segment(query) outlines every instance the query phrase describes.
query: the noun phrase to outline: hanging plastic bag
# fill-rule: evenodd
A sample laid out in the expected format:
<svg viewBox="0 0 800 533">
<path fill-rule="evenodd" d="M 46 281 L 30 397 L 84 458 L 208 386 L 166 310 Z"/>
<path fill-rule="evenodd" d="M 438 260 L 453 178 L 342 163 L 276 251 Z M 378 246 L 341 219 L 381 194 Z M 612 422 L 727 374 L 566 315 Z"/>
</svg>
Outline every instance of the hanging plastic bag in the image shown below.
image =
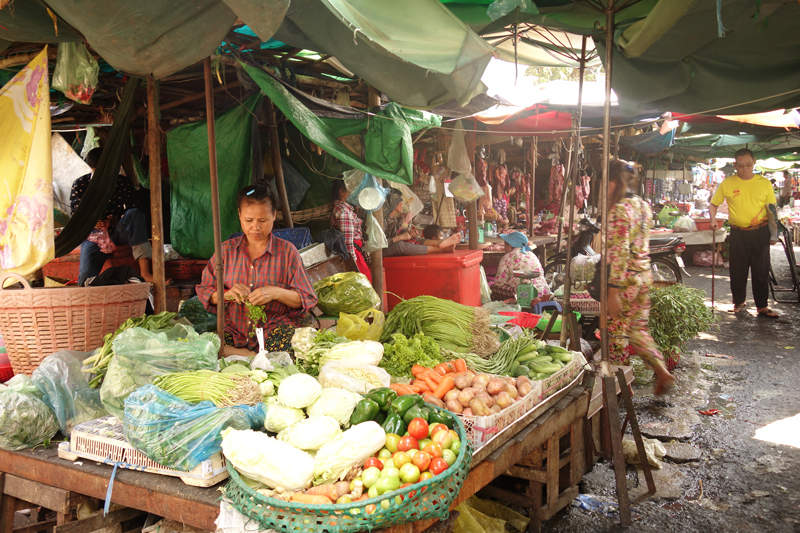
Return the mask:
<svg viewBox="0 0 800 533">
<path fill-rule="evenodd" d="M 388 241 L 383 230 L 377 222 L 376 222 L 372 213 L 367 213 L 366 230 L 367 239 L 363 248 L 365 252 L 372 253 L 388 247 Z"/>
<path fill-rule="evenodd" d="M 669 214 L 672 212 L 677 210 L 677 206 L 666 204 L 659 212 L 657 215 L 659 222 L 664 226 L 669 226 L 675 221 L 677 217 Z"/>
<path fill-rule="evenodd" d="M 673 223 L 672 227 L 673 231 L 678 232 L 693 232 L 698 231 L 697 226 L 693 219 L 686 215 L 682 215 Z"/>
<path fill-rule="evenodd" d="M 337 323 L 336 334 L 354 341 L 363 341 L 368 340 L 379 341 L 385 320 L 384 313 L 376 309 L 369 309 L 356 314 L 341 313 Z M 371 317 L 372 323 L 366 321 Z"/>
<path fill-rule="evenodd" d="M 355 190 L 363 180 L 365 175 L 364 171 L 357 169 L 351 169 L 343 173 L 343 179 L 345 183 L 346 188 L 349 193 Z"/>
<path fill-rule="evenodd" d="M 32 372 L 32 381 L 43 395 L 43 401 L 53 410 L 63 435 L 68 438 L 73 427 L 84 422 L 102 417 L 108 414 L 100 399 L 100 389 L 90 387 L 86 378 L 88 374 L 82 371 L 82 362 L 90 353 L 66 350 L 55 353 L 45 358 L 39 366 Z"/>
<path fill-rule="evenodd" d="M 389 182 L 390 187 L 396 189 L 401 192 L 403 198 L 404 206 L 406 206 L 405 211 L 411 212 L 414 217 L 424 209 L 424 205 L 417 195 L 413 192 L 411 188 L 404 184 L 399 183 Z"/>
<path fill-rule="evenodd" d="M 366 174 L 361 182 L 352 192 L 346 201 L 363 209 L 369 213 L 373 212 L 382 206 L 389 191 L 389 189 L 382 186 L 372 174 Z"/>
<path fill-rule="evenodd" d="M 345 361 L 336 361 L 324 364 L 320 369 L 318 381 L 325 388 L 336 387 L 348 390 L 363 395 L 374 388 L 387 387 L 391 384 L 391 378 L 387 371 L 377 366 Z"/>
<path fill-rule="evenodd" d="M 456 199 L 465 204 L 470 203 L 482 197 L 484 192 L 471 172 L 466 172 L 458 175 L 449 185 L 449 191 Z"/>
<path fill-rule="evenodd" d="M 41 398 L 42 394 L 27 375 L 18 375 L 9 380 L 0 392 L 0 448 L 7 450 L 19 450 L 36 446 L 50 440 L 58 432 L 59 426 L 53 411 L 44 402 Z"/>
<path fill-rule="evenodd" d="M 372 308 L 377 308 L 382 302 L 365 275 L 355 272 L 341 272 L 333 275 L 316 282 L 313 286 L 318 298 L 318 306 L 326 315 L 337 316 L 342 312 L 353 314 Z"/>
<path fill-rule="evenodd" d="M 52 87 L 63 92 L 69 98 L 81 104 L 90 104 L 98 82 L 99 67 L 97 62 L 89 53 L 82 42 L 63 42 L 58 45 L 57 59 L 52 82 Z"/>
<path fill-rule="evenodd" d="M 465 132 L 463 128 L 461 120 L 456 121 L 448 153 L 447 166 L 450 170 L 460 173 L 471 172 L 471 162 L 467 152 L 465 140 Z"/>
<path fill-rule="evenodd" d="M 154 377 L 173 371 L 213 370 L 216 366 L 220 343 L 219 337 L 212 333 L 197 334 L 191 326 L 179 324 L 170 329 L 152 332 L 142 328 L 134 327 L 119 334 L 113 341 L 113 348 L 115 355 L 110 364 L 100 390 L 102 402 L 110 413 L 122 419 L 124 409 L 124 401 L 132 392 L 140 387 L 151 383 Z"/>
<path fill-rule="evenodd" d="M 221 450 L 222 436 L 221 431 L 230 427 L 239 430 L 257 429 L 263 426 L 267 408 L 262 402 L 254 406 L 238 405 L 218 408 L 210 401 L 202 401 L 196 404 L 189 403 L 152 385 L 146 385 L 133 392 L 125 401 L 123 425 L 126 440 L 150 459 L 164 466 L 181 471 L 190 471 L 203 461 Z"/>
</svg>

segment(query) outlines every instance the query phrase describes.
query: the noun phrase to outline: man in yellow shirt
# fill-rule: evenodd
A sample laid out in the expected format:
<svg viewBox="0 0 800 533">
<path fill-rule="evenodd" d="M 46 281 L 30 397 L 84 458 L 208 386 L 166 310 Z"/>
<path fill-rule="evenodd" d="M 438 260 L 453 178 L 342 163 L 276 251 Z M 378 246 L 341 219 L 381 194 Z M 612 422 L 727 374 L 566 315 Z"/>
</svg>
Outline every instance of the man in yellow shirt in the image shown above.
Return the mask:
<svg viewBox="0 0 800 533">
<path fill-rule="evenodd" d="M 768 307 L 770 255 L 770 234 L 768 224 L 767 205 L 776 203 L 774 191 L 770 182 L 764 177 L 753 173 L 755 159 L 750 149 L 741 149 L 735 153 L 735 168 L 737 173 L 725 179 L 718 187 L 710 202 L 709 210 L 712 230 L 716 230 L 719 226 L 716 216 L 718 207 L 727 199 L 731 229 L 729 240 L 730 266 L 730 282 L 734 305 L 730 312 L 739 312 L 745 309 L 746 291 L 748 275 L 752 273 L 751 283 L 753 295 L 759 316 L 774 318 L 780 316 Z"/>
</svg>

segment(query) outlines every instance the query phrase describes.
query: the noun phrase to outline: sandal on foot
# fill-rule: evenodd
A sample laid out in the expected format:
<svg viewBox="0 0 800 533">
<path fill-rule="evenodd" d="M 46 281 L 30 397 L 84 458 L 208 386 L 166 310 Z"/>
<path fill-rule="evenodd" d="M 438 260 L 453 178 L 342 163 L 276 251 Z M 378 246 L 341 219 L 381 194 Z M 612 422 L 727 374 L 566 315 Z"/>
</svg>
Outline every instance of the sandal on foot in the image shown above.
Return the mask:
<svg viewBox="0 0 800 533">
<path fill-rule="evenodd" d="M 758 316 L 761 316 L 771 318 L 778 318 L 780 315 L 776 312 L 773 310 L 769 308 L 765 308 L 763 309 L 758 311 Z"/>
<path fill-rule="evenodd" d="M 729 312 L 734 313 L 738 313 L 743 311 L 746 309 L 746 305 L 747 304 L 744 303 L 740 304 L 735 304 L 732 309 L 729 310 Z"/>
</svg>

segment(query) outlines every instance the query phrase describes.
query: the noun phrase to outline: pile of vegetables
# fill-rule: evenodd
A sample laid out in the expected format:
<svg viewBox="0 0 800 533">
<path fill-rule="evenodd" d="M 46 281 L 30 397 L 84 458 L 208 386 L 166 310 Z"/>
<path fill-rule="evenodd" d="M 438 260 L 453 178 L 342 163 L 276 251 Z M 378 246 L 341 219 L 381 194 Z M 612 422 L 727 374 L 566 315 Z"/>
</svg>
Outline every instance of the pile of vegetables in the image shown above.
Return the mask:
<svg viewBox="0 0 800 533">
<path fill-rule="evenodd" d="M 230 372 L 221 373 L 208 370 L 193 371 L 169 373 L 155 378 L 153 384 L 185 401 L 195 403 L 203 401 L 212 401 L 217 407 L 241 404 L 252 405 L 264 401 L 264 396 L 271 396 L 274 392 L 273 385 L 267 378 L 267 374 L 262 371 L 251 371 L 263 374 L 262 382 L 268 384 L 267 394 L 263 394 L 259 384 L 246 375 Z"/>
<path fill-rule="evenodd" d="M 427 337 L 422 333 L 418 333 L 411 337 L 407 337 L 400 333 L 391 334 L 391 340 L 384 345 L 384 351 L 380 366 L 394 376 L 401 377 L 411 377 L 411 367 L 416 364 L 427 367 L 434 367 L 444 361 L 439 346 L 432 337 Z"/>
<path fill-rule="evenodd" d="M 419 296 L 399 303 L 388 315 L 381 337 L 381 343 L 390 341 L 394 333 L 400 333 L 410 338 L 420 332 L 429 337 L 433 338 L 442 349 L 463 353 L 471 352 L 486 357 L 497 352 L 500 346 L 497 337 L 490 329 L 490 314 L 482 308 L 469 306 L 431 296 Z"/>
<path fill-rule="evenodd" d="M 53 412 L 42 400 L 42 394 L 27 375 L 18 375 L 9 380 L 6 385 L 0 385 L 0 448 L 7 450 L 18 450 L 49 442 L 59 429 L 59 424 Z"/>
<path fill-rule="evenodd" d="M 663 287 L 654 287 L 650 290 L 651 306 L 648 325 L 650 333 L 664 356 L 669 370 L 673 369 L 678 363 L 686 341 L 695 338 L 699 333 L 707 330 L 716 323 L 713 313 L 705 304 L 705 292 L 680 284 L 676 284 Z"/>
</svg>

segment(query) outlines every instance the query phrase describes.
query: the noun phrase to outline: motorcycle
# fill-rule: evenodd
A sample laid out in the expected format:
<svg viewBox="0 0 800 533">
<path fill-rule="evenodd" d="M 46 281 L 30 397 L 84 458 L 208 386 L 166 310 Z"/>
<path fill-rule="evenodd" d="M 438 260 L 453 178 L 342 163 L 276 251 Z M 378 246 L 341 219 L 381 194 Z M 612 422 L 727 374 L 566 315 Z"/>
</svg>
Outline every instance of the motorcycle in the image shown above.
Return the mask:
<svg viewBox="0 0 800 533">
<path fill-rule="evenodd" d="M 665 284 L 682 283 L 682 276 L 692 277 L 685 269 L 685 266 L 680 254 L 685 250 L 686 246 L 681 236 L 675 235 L 668 237 L 649 239 L 650 250 L 651 270 L 654 282 Z M 600 227 L 588 218 L 581 218 L 579 222 L 579 234 L 574 238 L 571 256 L 585 255 L 591 257 L 599 254 L 593 250 L 591 244 L 594 236 L 600 232 Z M 562 286 L 567 256 L 567 252 L 563 251 L 553 256 L 544 268 L 544 275 L 552 287 Z"/>
</svg>

